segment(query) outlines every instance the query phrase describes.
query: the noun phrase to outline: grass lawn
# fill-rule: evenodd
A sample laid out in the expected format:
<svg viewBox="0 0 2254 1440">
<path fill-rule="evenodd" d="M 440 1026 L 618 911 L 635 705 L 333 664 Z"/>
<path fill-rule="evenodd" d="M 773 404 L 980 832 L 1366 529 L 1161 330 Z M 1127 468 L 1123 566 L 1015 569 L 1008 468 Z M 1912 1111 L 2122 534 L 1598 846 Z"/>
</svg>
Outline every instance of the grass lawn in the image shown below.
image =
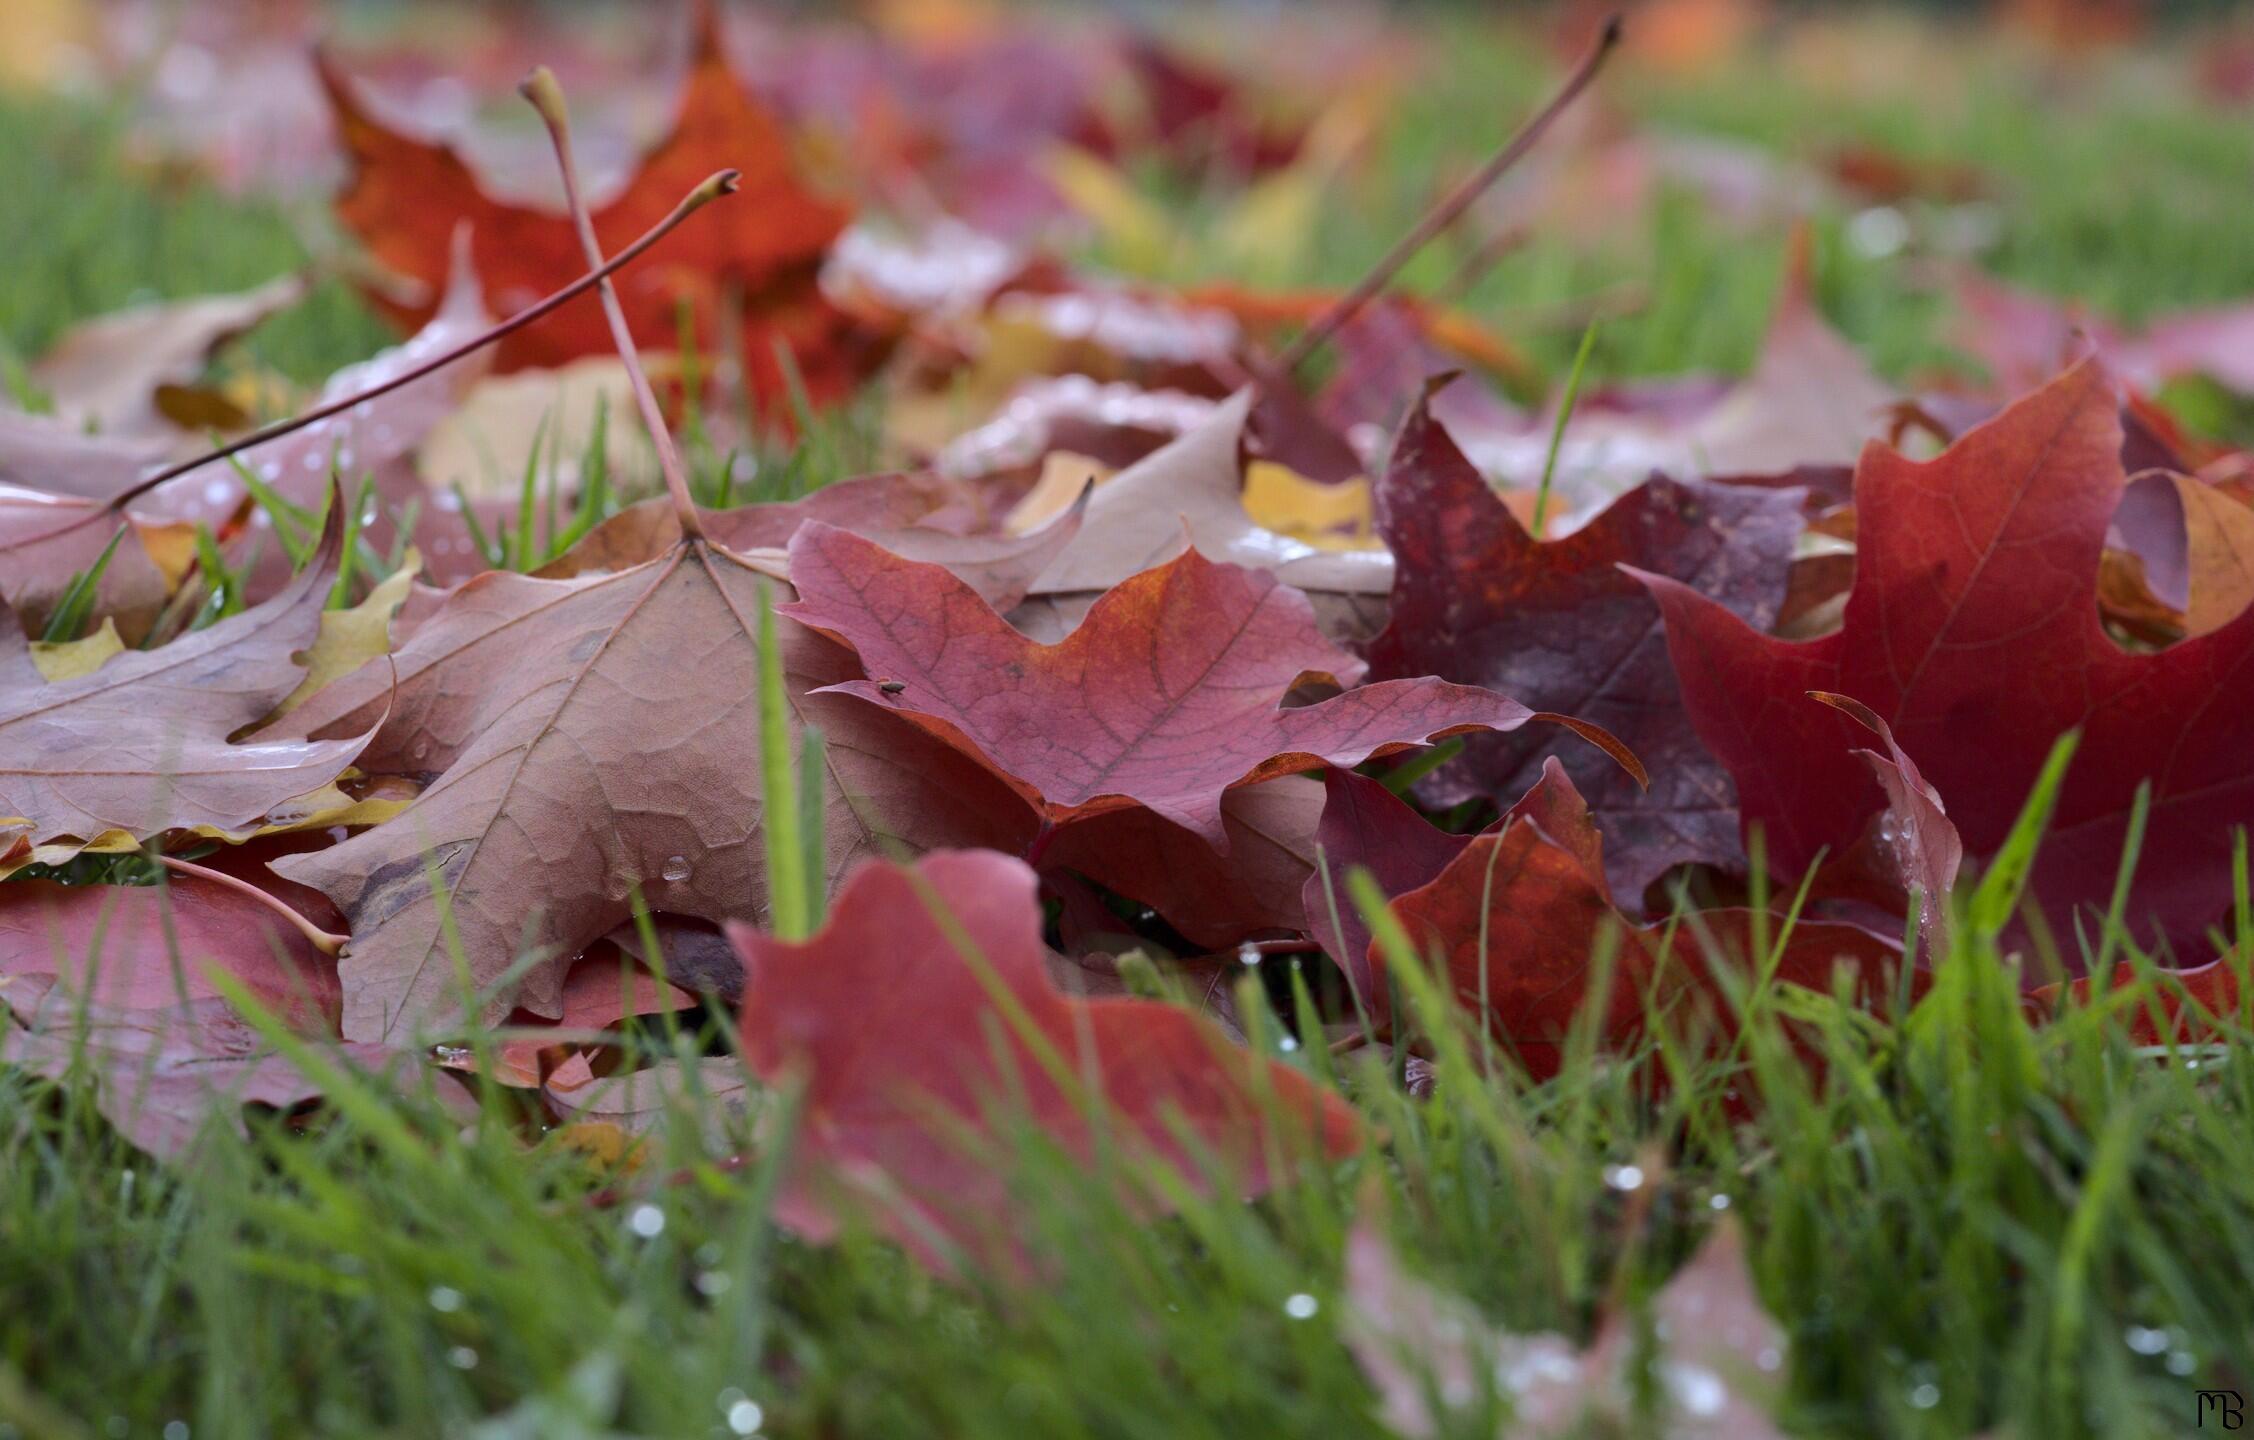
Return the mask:
<svg viewBox="0 0 2254 1440">
<path fill-rule="evenodd" d="M 102 1123 L 84 1096 L 0 1067 L 0 1438 L 242 1435 L 1330 1437 L 1384 1436 L 1370 1384 L 1342 1341 L 1341 1253 L 1357 1215 L 1386 1231 L 1412 1273 L 1473 1300 L 1498 1326 L 1587 1338 L 1603 1315 L 1650 1295 L 1724 1212 L 1741 1223 L 1764 1303 L 1792 1337 L 1777 1414 L 1798 1435 L 2019 1436 L 2194 1434 L 2198 1390 L 2254 1391 L 2254 1075 L 2237 1046 L 2135 1049 L 2107 1023 L 2150 999 L 2143 984 L 2039 1027 L 2026 1018 L 1996 938 L 2016 896 L 2005 861 L 1967 890 L 1932 992 L 1912 1013 L 1876 1017 L 1813 997 L 1747 993 L 1745 1038 L 1724 1056 L 1661 1041 L 1631 1060 L 1570 1059 L 1561 1079 L 1532 1084 L 1432 1007 L 1421 1010 L 1436 1099 L 1404 1095 L 1383 1048 L 1330 1055 L 1290 1039 L 1291 959 L 1270 959 L 1239 988 L 1253 1043 L 1342 1087 L 1380 1141 L 1251 1205 L 1186 1197 L 1174 1219 L 1139 1219 L 1111 1184 L 1027 1134 L 1001 1159 L 1022 1186 L 1039 1283 L 937 1279 L 871 1235 L 809 1248 L 767 1221 L 785 1101 L 733 1115 L 715 1099 L 668 1114 L 633 1180 L 562 1132 L 532 1139 L 493 1093 L 482 1124 L 430 1096 L 402 1098 L 349 1083 L 310 1133 L 269 1119 L 246 1140 L 216 1132 L 189 1167 L 157 1167 Z M 1981 38 L 1943 75 L 1843 93 L 1751 57 L 1691 80 L 1624 71 L 1612 99 L 1653 124 L 1806 152 L 1856 140 L 1974 166 L 1992 179 L 1993 271 L 2128 316 L 2244 296 L 2254 280 L 2254 128 L 2171 85 L 2160 64 L 2101 61 L 2066 72 Z M 293 216 L 144 178 L 120 159 L 109 118 L 51 103 L 4 102 L 0 125 L 0 335 L 17 356 L 36 354 L 66 323 L 137 299 L 251 285 L 304 258 Z M 1598 380 L 1748 366 L 1777 288 L 1784 235 L 1733 229 L 1677 194 L 1593 243 L 1539 232 L 1468 292 L 1466 303 L 1552 368 L 1569 361 L 1581 324 L 1549 318 L 1608 286 L 1635 285 L 1643 302 L 1601 330 L 1591 372 Z M 1364 192 L 1319 230 L 1296 281 L 1348 282 L 1416 217 L 1440 175 L 1473 162 L 1547 81 L 1541 62 L 1451 11 L 1443 70 L 1406 88 Z M 1945 365 L 1944 308 L 1905 255 L 1870 255 L 1841 213 L 1817 222 L 1818 294 L 1827 313 L 1897 379 Z M 335 284 L 251 341 L 260 360 L 310 379 L 381 344 L 382 327 Z M 725 1027 L 702 1022 L 634 1042 L 690 1055 L 726 1053 Z M 1508 1410 L 1489 1385 L 1441 1434 L 1491 1437 Z M 1431 287 L 1452 268 L 1444 247 L 1410 269 L 1407 289 Z M 2240 964 L 2254 948 L 2242 871 Z M 1207 278 L 1187 253 L 1162 278 Z"/>
</svg>

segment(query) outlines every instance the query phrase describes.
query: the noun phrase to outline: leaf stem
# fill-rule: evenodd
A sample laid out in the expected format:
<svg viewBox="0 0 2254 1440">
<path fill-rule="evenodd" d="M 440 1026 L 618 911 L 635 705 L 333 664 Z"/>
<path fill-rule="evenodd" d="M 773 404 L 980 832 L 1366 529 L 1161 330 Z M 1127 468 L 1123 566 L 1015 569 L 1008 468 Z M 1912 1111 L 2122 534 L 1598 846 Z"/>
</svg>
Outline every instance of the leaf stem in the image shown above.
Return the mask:
<svg viewBox="0 0 2254 1440">
<path fill-rule="evenodd" d="M 159 864 L 170 870 L 229 888 L 268 908 L 288 923 L 321 953 L 333 957 L 339 954 L 349 937 L 322 930 L 300 913 L 279 898 L 235 876 L 167 855 L 153 855 Z"/>
<path fill-rule="evenodd" d="M 1531 149 L 1594 78 L 1622 36 L 1622 19 L 1617 13 L 1608 19 L 1593 47 L 1576 66 L 1556 94 L 1472 175 L 1466 178 L 1395 244 L 1356 285 L 1304 329 L 1276 362 L 1276 370 L 1287 375 L 1295 371 L 1392 282 L 1399 270 L 1436 236 L 1451 225 Z"/>
<path fill-rule="evenodd" d="M 606 276 L 598 282 L 600 299 L 617 349 L 627 371 L 637 404 L 654 445 L 665 482 L 684 538 L 701 538 L 703 531 L 682 462 L 643 366 L 613 282 Z M 579 183 L 570 140 L 568 112 L 561 86 L 547 66 L 538 66 L 518 88 L 539 114 L 550 135 L 561 172 L 566 202 L 586 260 L 599 273 L 605 261 Z"/>
<path fill-rule="evenodd" d="M 321 421 L 425 377 L 536 322 L 640 258 L 694 212 L 717 198 L 735 193 L 740 173 L 726 168 L 707 178 L 678 203 L 672 212 L 611 259 L 568 285 L 444 353 L 362 390 L 265 427 L 201 455 L 175 463 L 119 492 L 100 507 L 49 531 L 0 544 L 0 553 L 52 539 L 109 514 L 121 512 L 129 501 L 180 476 Z"/>
</svg>

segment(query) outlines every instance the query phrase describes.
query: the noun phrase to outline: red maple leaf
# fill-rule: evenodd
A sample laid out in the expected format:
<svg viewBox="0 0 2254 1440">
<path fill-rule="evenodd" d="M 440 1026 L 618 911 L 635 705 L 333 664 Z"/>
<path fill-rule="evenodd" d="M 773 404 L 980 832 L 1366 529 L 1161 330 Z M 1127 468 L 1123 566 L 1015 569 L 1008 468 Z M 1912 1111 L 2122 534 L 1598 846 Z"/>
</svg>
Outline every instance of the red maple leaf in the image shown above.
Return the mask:
<svg viewBox="0 0 2254 1440">
<path fill-rule="evenodd" d="M 615 283 L 633 334 L 645 346 L 668 351 L 677 344 L 679 306 L 690 305 L 702 347 L 719 344 L 718 306 L 728 296 L 739 303 L 747 378 L 758 396 L 780 399 L 787 391 L 775 354 L 778 342 L 789 349 L 814 400 L 846 393 L 876 357 L 855 324 L 823 298 L 815 284 L 822 260 L 851 217 L 849 207 L 809 192 L 797 174 L 788 137 L 778 121 L 737 79 L 726 60 L 710 4 L 696 6 L 695 44 L 673 127 L 642 159 L 624 188 L 592 209 L 592 224 L 606 254 L 620 250 L 672 210 L 682 195 L 718 169 L 737 168 L 744 203 L 729 217 L 701 216 L 671 236 L 662 261 L 623 273 Z M 495 310 L 504 317 L 570 282 L 586 270 L 585 257 L 568 214 L 495 200 L 452 145 L 395 131 L 368 109 L 328 55 L 315 57 L 353 173 L 336 204 L 338 216 L 384 266 L 427 287 L 432 303 L 408 304 L 377 290 L 369 300 L 405 326 L 425 322 L 445 281 L 451 236 L 465 221 L 471 228 L 475 263 Z M 612 353 L 614 345 L 599 307 L 585 302 L 531 326 L 499 344 L 495 365 L 505 371 Z"/>
<path fill-rule="evenodd" d="M 1426 678 L 1365 685 L 1316 704 L 1285 709 L 1282 699 L 1304 676 L 1354 684 L 1367 667 L 1321 636 L 1308 598 L 1264 572 L 1210 562 L 1193 549 L 1106 591 L 1074 632 L 1054 646 L 1029 641 L 945 567 L 906 559 L 847 531 L 808 522 L 790 541 L 790 577 L 802 598 L 779 612 L 851 644 L 871 679 L 829 686 L 894 711 L 1001 773 L 1053 823 L 1138 804 L 1227 851 L 1220 806 L 1223 791 L 1327 763 L 1347 765 L 1472 729 L 1510 730 L 1534 718 L 1554 718 L 1617 750 L 1601 730 L 1556 716 L 1543 717 L 1501 694 Z"/>
<path fill-rule="evenodd" d="M 1666 1011 L 1685 1029 L 1700 1023 L 1727 1034 L 1734 1020 L 1717 975 L 1728 970 L 1748 984 L 1766 961 L 1762 937 L 1783 933 L 1782 920 L 1745 909 L 1704 909 L 1646 927 L 1633 926 L 1615 907 L 1605 881 L 1601 842 L 1581 797 L 1555 758 L 1498 829 L 1473 838 L 1430 882 L 1393 899 L 1390 906 L 1421 953 L 1438 953 L 1454 991 L 1540 1080 L 1557 1074 L 1573 1017 L 1594 998 L 1601 949 L 1616 939 L 1598 1044 L 1607 1051 L 1628 1048 L 1643 1034 L 1648 1013 Z M 1889 993 L 1902 956 L 1893 941 L 1850 924 L 1801 920 L 1791 928 L 1770 976 L 1829 994 L 1835 970 L 1849 971 L 1862 1004 L 1876 1005 Z M 1368 949 L 1370 1006 L 1381 1022 L 1386 1018 L 1386 957 L 1381 943 Z"/>
<path fill-rule="evenodd" d="M 1838 692 L 1860 702 L 1884 722 L 1946 803 L 1969 854 L 1990 854 L 2003 842 L 2057 736 L 2079 726 L 2083 737 L 2038 856 L 2031 887 L 2057 934 L 2066 934 L 2084 904 L 2106 905 L 2119 865 L 2138 786 L 2152 784 L 2150 823 L 2126 916 L 2188 959 L 2230 907 L 2232 831 L 2254 817 L 2254 773 L 2243 748 L 2254 687 L 2254 612 L 2157 654 L 2129 654 L 2103 631 L 2096 590 L 2106 530 L 2125 487 L 2118 397 L 2105 370 L 2088 360 L 1922 464 L 1876 444 L 1858 462 L 1856 578 L 1838 632 L 1800 644 L 1766 636 L 1674 580 L 1642 576 L 1662 607 L 1682 696 L 1702 739 L 1735 777 L 1745 826 L 1763 828 L 1771 862 L 1787 875 L 1853 844 L 1886 800 L 1859 755 L 1868 733 L 1808 692 Z"/>
<path fill-rule="evenodd" d="M 1273 1156 L 1339 1157 L 1358 1149 L 1361 1131 L 1350 1107 L 1294 1070 L 1233 1045 L 1209 1020 L 1157 1000 L 1066 998 L 1050 982 L 1033 870 L 994 851 L 937 851 L 910 867 L 870 860 L 851 874 L 818 935 L 795 944 L 738 923 L 728 930 L 747 968 L 741 1033 L 749 1067 L 770 1083 L 798 1074 L 806 1084 L 795 1161 L 777 1204 L 777 1219 L 812 1238 L 827 1238 L 857 1204 L 918 1255 L 940 1261 L 933 1234 L 976 1251 L 1009 1253 L 1014 1206 L 1008 1171 L 992 1154 L 997 1117 L 1030 1124 L 1073 1155 L 1091 1155 L 1098 1139 L 1136 1158 L 1169 1166 L 1201 1188 L 1219 1167 L 1242 1195 L 1259 1195 L 1283 1178 Z"/>
</svg>

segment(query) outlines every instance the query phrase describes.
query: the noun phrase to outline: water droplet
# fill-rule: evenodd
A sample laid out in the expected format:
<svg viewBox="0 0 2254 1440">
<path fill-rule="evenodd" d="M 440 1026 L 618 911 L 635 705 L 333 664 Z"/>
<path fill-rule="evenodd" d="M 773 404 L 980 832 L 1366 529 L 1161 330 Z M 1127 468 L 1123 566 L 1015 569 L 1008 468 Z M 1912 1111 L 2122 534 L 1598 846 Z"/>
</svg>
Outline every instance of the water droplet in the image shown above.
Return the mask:
<svg viewBox="0 0 2254 1440">
<path fill-rule="evenodd" d="M 1703 1367 L 1682 1363 L 1670 1363 L 1663 1367 L 1663 1378 L 1677 1405 L 1694 1416 L 1706 1417 L 1719 1414 L 1728 1401 L 1728 1390 L 1718 1375 Z"/>
<path fill-rule="evenodd" d="M 474 1053 L 469 1046 L 441 1044 L 433 1046 L 431 1052 L 434 1060 L 441 1066 L 453 1068 L 471 1068 L 474 1064 Z"/>
<path fill-rule="evenodd" d="M 454 1368 L 464 1371 L 472 1370 L 477 1366 L 479 1358 L 475 1350 L 467 1346 L 456 1346 L 448 1351 L 448 1361 Z"/>
<path fill-rule="evenodd" d="M 1613 1189 L 1625 1192 L 1635 1191 L 1643 1185 L 1646 1177 L 1641 1168 L 1635 1165 L 1607 1165 L 1602 1173 L 1605 1183 Z"/>
<path fill-rule="evenodd" d="M 643 1239 L 651 1239 L 661 1234 L 665 1228 L 666 1220 L 663 1212 L 655 1205 L 645 1203 L 636 1206 L 626 1217 L 626 1225 L 631 1233 Z"/>
<path fill-rule="evenodd" d="M 162 1440 L 190 1440 L 191 1428 L 187 1422 L 176 1418 L 166 1422 L 162 1430 Z"/>
<path fill-rule="evenodd" d="M 725 1293 L 732 1283 L 732 1277 L 725 1272 L 714 1270 L 705 1270 L 698 1273 L 695 1279 L 695 1286 L 699 1293 L 708 1297 L 714 1297 Z"/>
<path fill-rule="evenodd" d="M 2179 1349 L 2169 1353 L 2165 1365 L 2170 1374 L 2180 1377 L 2189 1376 L 2197 1369 L 2197 1359 L 2191 1352 Z"/>
<path fill-rule="evenodd" d="M 1253 943 L 1247 942 L 1239 946 L 1238 958 L 1241 964 L 1247 967 L 1256 967 L 1260 964 L 1262 956 L 1261 951 Z"/>
<path fill-rule="evenodd" d="M 203 497 L 206 503 L 213 506 L 220 506 L 226 504 L 232 492 L 230 482 L 223 478 L 214 478 L 207 481 L 203 487 Z"/>
<path fill-rule="evenodd" d="M 1708 1204 L 1715 1211 L 1725 1211 L 1730 1208 L 1732 1202 L 1730 1196 L 1725 1193 L 1717 1193 L 1710 1197 Z"/>
<path fill-rule="evenodd" d="M 1296 1320 L 1304 1320 L 1312 1318 L 1319 1311 L 1319 1303 L 1315 1297 L 1303 1292 L 1291 1295 L 1283 1303 L 1284 1313 L 1290 1318 Z"/>
<path fill-rule="evenodd" d="M 429 1292 L 428 1301 L 432 1308 L 443 1313 L 453 1313 L 461 1309 L 464 1299 L 463 1295 L 459 1291 L 447 1286 L 436 1286 Z"/>
<path fill-rule="evenodd" d="M 1300 1047 L 1300 1041 L 1294 1036 L 1286 1035 L 1279 1038 L 1278 1047 L 1280 1051 L 1286 1054 L 1296 1052 Z"/>
<path fill-rule="evenodd" d="M 737 1435 L 748 1436 L 757 1432 L 763 1422 L 764 1414 L 762 1407 L 747 1398 L 736 1402 L 729 1407 L 726 1416 L 728 1427 Z"/>
<path fill-rule="evenodd" d="M 1912 1408 L 1919 1410 L 1929 1410 L 1938 1405 L 1941 1397 L 1940 1387 L 1930 1382 L 1922 1382 L 1914 1387 L 1909 1393 L 1907 1399 Z"/>
<path fill-rule="evenodd" d="M 419 762 L 425 759 L 430 753 L 430 743 L 428 737 L 418 737 L 409 747 L 409 759 Z"/>
<path fill-rule="evenodd" d="M 2131 1324 L 2124 1332 L 2124 1343 L 2136 1354 L 2148 1356 L 2158 1355 L 2168 1350 L 2170 1343 L 2169 1333 L 2164 1329 Z"/>
<path fill-rule="evenodd" d="M 660 872 L 664 880 L 675 883 L 683 882 L 689 879 L 692 872 L 691 862 L 683 855 L 673 855 L 666 859 Z"/>
</svg>

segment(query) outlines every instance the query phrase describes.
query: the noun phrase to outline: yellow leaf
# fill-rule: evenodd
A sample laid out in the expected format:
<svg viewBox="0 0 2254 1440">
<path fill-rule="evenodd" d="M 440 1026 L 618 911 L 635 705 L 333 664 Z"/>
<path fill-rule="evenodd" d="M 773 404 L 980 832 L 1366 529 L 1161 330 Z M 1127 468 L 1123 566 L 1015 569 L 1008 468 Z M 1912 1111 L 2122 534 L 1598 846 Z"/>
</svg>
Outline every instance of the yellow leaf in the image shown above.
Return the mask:
<svg viewBox="0 0 2254 1440">
<path fill-rule="evenodd" d="M 307 675 L 277 709 L 276 716 L 289 713 L 327 685 L 390 651 L 389 625 L 395 613 L 404 602 L 421 567 L 420 556 L 411 548 L 397 569 L 356 606 L 344 611 L 331 610 L 321 614 L 316 642 L 306 654 Z"/>
<path fill-rule="evenodd" d="M 1089 457 L 1062 450 L 1049 452 L 1044 458 L 1041 476 L 1034 486 L 1018 503 L 1004 520 L 1003 527 L 1011 535 L 1029 534 L 1069 508 L 1092 479 L 1099 488 L 1117 474 L 1112 468 Z"/>
<path fill-rule="evenodd" d="M 108 660 L 126 649 L 112 618 L 105 617 L 99 630 L 78 640 L 59 642 L 35 641 L 31 646 L 34 663 L 45 680 L 55 682 L 77 679 L 92 673 Z"/>
<path fill-rule="evenodd" d="M 1255 524 L 1321 549 L 1338 551 L 1376 549 L 1369 484 L 1362 476 L 1333 485 L 1309 480 L 1277 462 L 1256 459 L 1247 464 L 1243 506 Z"/>
<path fill-rule="evenodd" d="M 1068 203 L 1094 224 L 1110 248 L 1114 262 L 1128 271 L 1150 274 L 1163 269 L 1173 254 L 1180 233 L 1171 219 L 1152 200 L 1137 191 L 1122 172 L 1099 157 L 1076 147 L 1058 146 L 1042 157 L 1041 170 Z"/>
</svg>

